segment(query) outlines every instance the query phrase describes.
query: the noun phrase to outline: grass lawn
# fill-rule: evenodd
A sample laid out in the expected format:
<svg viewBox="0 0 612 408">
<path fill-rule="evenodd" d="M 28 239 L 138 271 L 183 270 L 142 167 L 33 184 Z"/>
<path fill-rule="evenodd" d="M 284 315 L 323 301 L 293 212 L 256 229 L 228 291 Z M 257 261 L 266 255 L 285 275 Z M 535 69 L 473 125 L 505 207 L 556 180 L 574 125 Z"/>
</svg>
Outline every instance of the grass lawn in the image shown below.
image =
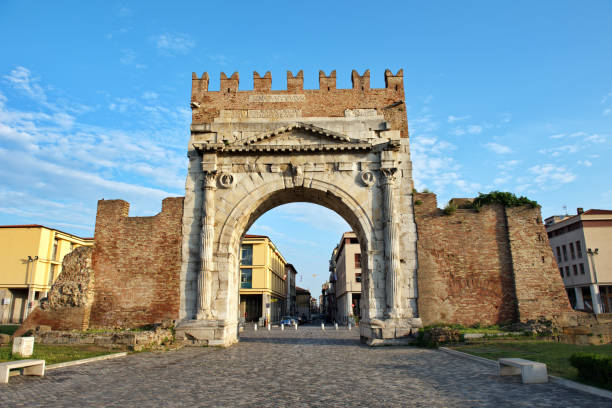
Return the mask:
<svg viewBox="0 0 612 408">
<path fill-rule="evenodd" d="M 4 334 L 11 335 L 18 329 L 19 325 L 0 325 L 0 334 Z"/>
<path fill-rule="evenodd" d="M 534 361 L 545 363 L 549 374 L 555 375 L 577 381 L 584 382 L 577 378 L 577 369 L 571 366 L 569 359 L 573 353 L 583 352 L 607 355 L 612 355 L 612 344 L 600 345 L 575 345 L 550 341 L 538 340 L 503 340 L 484 340 L 467 344 L 450 346 L 450 348 L 460 351 L 494 360 L 505 357 L 518 358 L 522 358 Z"/>
<path fill-rule="evenodd" d="M 113 350 L 91 345 L 53 345 L 35 344 L 34 348 L 34 352 L 32 356 L 27 358 L 38 359 L 45 359 L 47 365 L 51 364 L 88 358 L 123 351 L 121 350 Z M 0 362 L 18 360 L 18 358 L 12 358 L 11 354 L 12 348 L 11 344 L 6 346 L 0 346 Z"/>
</svg>

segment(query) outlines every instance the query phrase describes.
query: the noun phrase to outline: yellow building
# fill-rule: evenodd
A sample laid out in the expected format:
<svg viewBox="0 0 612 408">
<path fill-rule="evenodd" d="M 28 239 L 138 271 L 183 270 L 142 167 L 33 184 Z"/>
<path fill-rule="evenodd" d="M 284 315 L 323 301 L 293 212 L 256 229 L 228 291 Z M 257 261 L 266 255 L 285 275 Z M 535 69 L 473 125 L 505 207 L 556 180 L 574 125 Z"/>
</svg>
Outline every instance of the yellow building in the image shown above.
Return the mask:
<svg viewBox="0 0 612 408">
<path fill-rule="evenodd" d="M 241 244 L 241 255 L 240 270 L 241 274 L 240 289 L 240 309 L 241 317 L 248 321 L 253 321 L 262 324 L 266 322 L 278 322 L 285 313 L 287 292 L 286 273 L 286 267 L 287 263 L 279 251 L 267 236 L 255 235 L 246 235 Z"/>
<path fill-rule="evenodd" d="M 57 230 L 38 225 L 6 225 L 0 227 L 0 323 L 21 323 L 33 309 L 36 305 L 39 299 L 46 297 L 48 291 L 61 272 L 63 257 L 79 246 L 93 246 L 93 238 L 83 238 Z"/>
</svg>

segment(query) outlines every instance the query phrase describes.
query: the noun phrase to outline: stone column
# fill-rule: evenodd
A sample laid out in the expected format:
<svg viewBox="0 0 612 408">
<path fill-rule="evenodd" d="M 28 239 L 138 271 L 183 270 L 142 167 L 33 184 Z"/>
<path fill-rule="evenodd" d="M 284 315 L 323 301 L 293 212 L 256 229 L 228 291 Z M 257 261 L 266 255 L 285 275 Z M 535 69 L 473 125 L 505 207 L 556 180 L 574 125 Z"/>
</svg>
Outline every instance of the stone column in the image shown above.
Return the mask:
<svg viewBox="0 0 612 408">
<path fill-rule="evenodd" d="M 203 207 L 201 239 L 202 244 L 201 251 L 201 268 L 198 277 L 198 301 L 197 320 L 212 319 L 211 308 L 211 283 L 213 267 L 213 252 L 214 230 L 214 207 L 215 193 L 216 171 L 204 172 L 203 187 L 203 199 L 204 203 Z"/>
<path fill-rule="evenodd" d="M 397 168 L 381 168 L 383 188 L 384 233 L 386 291 L 386 299 L 387 311 L 384 317 L 393 318 L 398 318 L 401 306 L 400 277 L 399 240 L 399 235 L 394 208 L 394 190 L 396 178 Z"/>
</svg>

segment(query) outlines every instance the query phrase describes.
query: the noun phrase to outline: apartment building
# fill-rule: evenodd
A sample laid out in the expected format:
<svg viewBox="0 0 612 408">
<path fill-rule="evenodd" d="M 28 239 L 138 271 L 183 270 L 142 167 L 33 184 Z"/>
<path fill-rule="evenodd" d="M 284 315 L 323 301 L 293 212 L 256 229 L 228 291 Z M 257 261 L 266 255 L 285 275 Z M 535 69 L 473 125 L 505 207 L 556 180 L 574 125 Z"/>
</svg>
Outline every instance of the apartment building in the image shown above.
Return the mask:
<svg viewBox="0 0 612 408">
<path fill-rule="evenodd" d="M 287 262 L 269 237 L 261 235 L 245 235 L 241 244 L 240 279 L 240 315 L 247 321 L 262 324 L 269 322 L 274 323 L 280 321 L 281 317 L 286 314 L 287 295 L 289 286 L 287 282 Z"/>
<path fill-rule="evenodd" d="M 597 313 L 612 313 L 612 210 L 605 210 L 593 209 L 586 211 L 578 207 L 576 215 L 554 216 L 545 219 L 545 225 L 550 243 L 558 264 L 559 272 L 563 279 L 570 302 L 574 309 Z"/>
<path fill-rule="evenodd" d="M 93 238 L 84 238 L 51 228 L 34 225 L 8 225 L 0 226 L 0 323 L 21 323 L 34 308 L 40 299 L 44 298 L 61 272 L 63 257 L 78 246 L 93 246 Z"/>
<path fill-rule="evenodd" d="M 340 323 L 347 324 L 350 318 L 360 318 L 361 282 L 361 255 L 359 242 L 355 232 L 345 232 L 333 253 L 330 263 L 330 270 L 332 270 L 335 292 L 335 298 L 336 308 L 335 319 Z"/>
</svg>

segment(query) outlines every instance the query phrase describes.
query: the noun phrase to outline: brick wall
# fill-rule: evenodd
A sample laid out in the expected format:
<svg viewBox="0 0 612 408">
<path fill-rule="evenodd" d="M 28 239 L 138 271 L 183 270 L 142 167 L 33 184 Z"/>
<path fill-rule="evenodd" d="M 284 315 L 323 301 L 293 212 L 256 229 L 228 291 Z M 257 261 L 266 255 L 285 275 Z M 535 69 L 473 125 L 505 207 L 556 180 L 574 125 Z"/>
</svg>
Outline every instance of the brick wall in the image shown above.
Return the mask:
<svg viewBox="0 0 612 408">
<path fill-rule="evenodd" d="M 475 323 L 492 324 L 516 321 L 517 311 L 510 249 L 508 245 L 504 210 L 501 205 L 485 206 L 480 213 L 472 210 L 458 210 L 454 215 L 446 216 L 437 206 L 435 194 L 414 194 L 415 219 L 417 226 L 418 240 L 417 244 L 418 258 L 418 302 L 419 314 L 425 325 L 441 322 L 456 323 L 471 325 Z"/>
<path fill-rule="evenodd" d="M 543 316 L 549 319 L 559 320 L 564 323 L 569 314 L 573 314 L 558 267 L 548 240 L 547 234 L 543 225 L 539 208 L 516 207 L 506 209 L 509 239 L 512 256 L 518 305 L 518 313 L 521 321 L 525 321 Z"/>
<path fill-rule="evenodd" d="M 484 206 L 480 212 L 458 209 L 453 215 L 446 215 L 438 208 L 435 194 L 414 194 L 415 219 L 418 233 L 418 264 L 419 312 L 425 325 L 440 322 L 458 323 L 469 325 L 476 323 L 491 324 L 537 319 L 543 317 L 567 324 L 572 311 L 550 247 L 538 208 L 505 208 L 498 204 Z"/>
<path fill-rule="evenodd" d="M 162 203 L 162 212 L 152 217 L 128 217 L 129 203 L 122 200 L 100 200 L 98 204 L 93 255 L 93 266 L 95 278 L 95 294 L 90 320 L 90 327 L 135 327 L 178 317 L 180 296 L 179 287 L 179 279 L 181 264 L 181 254 L 183 197 L 165 198 Z"/>
<path fill-rule="evenodd" d="M 385 88 L 370 88 L 370 75 L 369 70 L 360 75 L 354 70 L 351 75 L 352 89 L 336 89 L 336 71 L 326 75 L 323 71 L 319 71 L 319 89 L 303 89 L 303 71 L 294 76 L 291 72 L 287 72 L 287 90 L 271 90 L 272 76 L 268 73 L 262 77 L 256 72 L 253 73 L 255 88 L 251 91 L 239 91 L 239 73 L 235 73 L 229 78 L 222 72 L 220 78 L 220 91 L 209 91 L 209 75 L 205 72 L 199 79 L 194 72 L 192 83 L 192 124 L 212 123 L 219 116 L 222 110 L 232 110 L 236 114 L 249 114 L 248 110 L 299 110 L 302 117 L 344 117 L 345 109 L 376 109 L 391 125 L 391 129 L 400 130 L 402 137 L 408 137 L 408 130 L 404 100 L 403 70 L 399 70 L 395 75 L 387 69 L 385 73 Z M 279 100 L 272 103 L 255 97 L 259 96 L 273 96 L 279 95 Z M 299 122 L 300 117 L 294 119 Z M 293 95 L 293 99 L 289 99 Z"/>
</svg>

